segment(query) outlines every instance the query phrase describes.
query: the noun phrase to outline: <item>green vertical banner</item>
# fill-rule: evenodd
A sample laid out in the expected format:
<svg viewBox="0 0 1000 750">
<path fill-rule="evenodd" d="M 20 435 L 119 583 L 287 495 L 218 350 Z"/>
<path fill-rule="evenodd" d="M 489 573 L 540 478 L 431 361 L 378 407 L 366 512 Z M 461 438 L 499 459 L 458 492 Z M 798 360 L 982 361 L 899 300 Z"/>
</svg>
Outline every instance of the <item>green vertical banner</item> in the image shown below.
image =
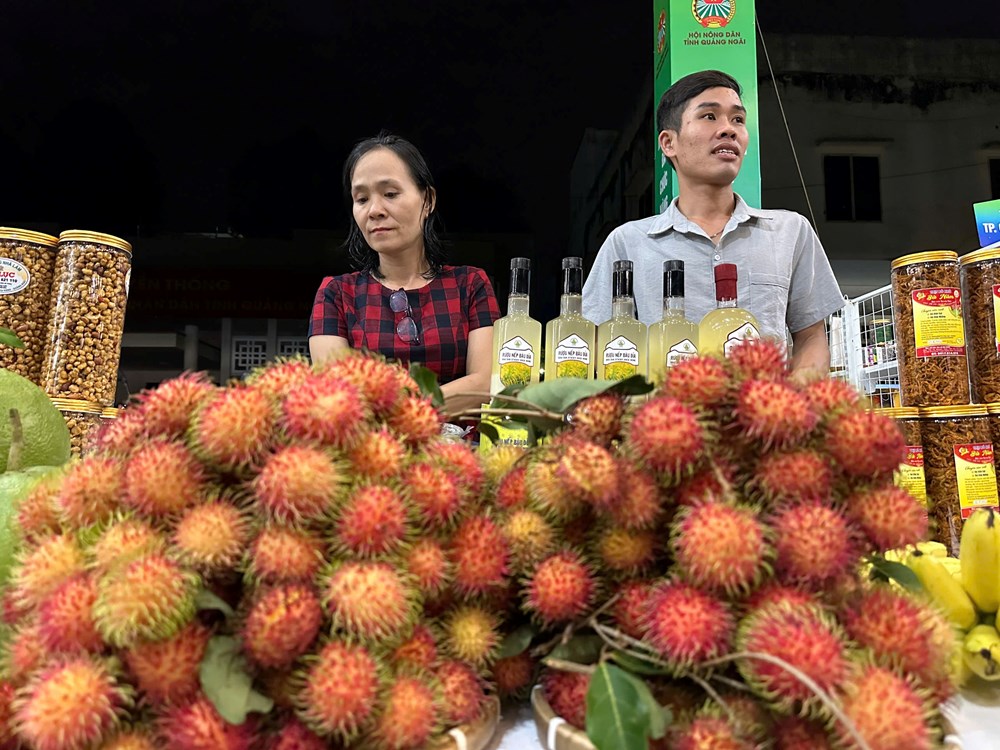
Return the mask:
<svg viewBox="0 0 1000 750">
<path fill-rule="evenodd" d="M 707 69 L 718 69 L 734 77 L 741 84 L 743 102 L 748 111 L 749 148 L 734 187 L 749 205 L 756 207 L 761 205 L 758 98 L 756 51 L 755 0 L 654 0 L 654 111 L 664 93 L 673 82 L 688 74 Z M 676 194 L 675 176 L 658 143 L 659 130 L 654 121 L 655 184 L 654 211 L 660 214 Z"/>
</svg>

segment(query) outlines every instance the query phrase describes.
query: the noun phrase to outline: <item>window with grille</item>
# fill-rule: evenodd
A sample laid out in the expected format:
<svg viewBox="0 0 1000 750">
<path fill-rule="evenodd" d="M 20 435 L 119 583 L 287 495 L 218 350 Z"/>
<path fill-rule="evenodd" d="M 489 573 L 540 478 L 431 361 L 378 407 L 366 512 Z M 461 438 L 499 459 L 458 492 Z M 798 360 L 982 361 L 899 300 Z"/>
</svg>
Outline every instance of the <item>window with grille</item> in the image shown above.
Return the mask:
<svg viewBox="0 0 1000 750">
<path fill-rule="evenodd" d="M 308 356 L 308 339 L 304 337 L 298 337 L 294 338 L 283 338 L 278 340 L 278 357 L 289 357 L 297 355 Z"/>
<path fill-rule="evenodd" d="M 841 155 L 825 155 L 824 160 L 824 177 L 826 204 L 826 218 L 830 221 L 881 221 L 880 179 L 879 156 Z"/>
<path fill-rule="evenodd" d="M 268 361 L 267 350 L 267 339 L 254 337 L 232 338 L 232 365 L 231 370 L 234 375 L 242 375 L 257 367 L 264 365 Z"/>
</svg>

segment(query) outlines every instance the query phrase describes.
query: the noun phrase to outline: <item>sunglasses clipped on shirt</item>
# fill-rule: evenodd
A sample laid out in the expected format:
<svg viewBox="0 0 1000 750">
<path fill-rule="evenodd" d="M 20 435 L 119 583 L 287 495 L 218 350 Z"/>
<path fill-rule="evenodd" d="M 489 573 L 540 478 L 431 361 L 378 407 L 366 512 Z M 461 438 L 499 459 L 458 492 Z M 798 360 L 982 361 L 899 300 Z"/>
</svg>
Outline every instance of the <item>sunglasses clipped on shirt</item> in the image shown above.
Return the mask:
<svg viewBox="0 0 1000 750">
<path fill-rule="evenodd" d="M 416 323 L 412 315 L 412 311 L 406 291 L 402 287 L 390 295 L 389 300 L 391 310 L 397 315 L 405 313 L 404 317 L 396 323 L 396 333 L 404 343 L 413 344 L 419 344 L 419 331 Z"/>
</svg>

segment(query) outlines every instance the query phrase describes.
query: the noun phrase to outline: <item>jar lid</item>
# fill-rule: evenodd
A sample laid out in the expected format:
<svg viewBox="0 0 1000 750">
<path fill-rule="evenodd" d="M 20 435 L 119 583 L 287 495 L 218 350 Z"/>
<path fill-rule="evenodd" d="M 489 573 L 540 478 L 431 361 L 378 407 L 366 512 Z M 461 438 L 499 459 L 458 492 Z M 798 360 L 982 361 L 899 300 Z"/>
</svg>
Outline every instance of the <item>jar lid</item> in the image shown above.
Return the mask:
<svg viewBox="0 0 1000 750">
<path fill-rule="evenodd" d="M 102 419 L 115 419 L 119 417 L 120 413 L 120 409 L 116 407 L 103 407 L 101 411 L 100 415 Z"/>
<path fill-rule="evenodd" d="M 28 242 L 54 248 L 58 243 L 58 238 L 47 234 L 21 229 L 6 227 L 0 227 L 0 239 L 7 239 Z"/>
<path fill-rule="evenodd" d="M 132 251 L 132 247 L 130 243 L 122 239 L 112 235 L 88 231 L 78 230 L 68 230 L 60 233 L 58 243 L 69 242 L 84 242 L 101 244 L 123 250 L 131 255 Z"/>
<path fill-rule="evenodd" d="M 1000 414 L 1000 402 L 992 402 L 986 404 L 987 410 L 989 414 Z"/>
<path fill-rule="evenodd" d="M 100 403 L 77 399 L 54 397 L 50 397 L 52 404 L 61 411 L 74 411 L 95 414 L 101 414 L 103 407 Z"/>
<path fill-rule="evenodd" d="M 894 419 L 914 419 L 920 417 L 920 410 L 916 407 L 882 407 L 872 409 L 873 412 Z"/>
<path fill-rule="evenodd" d="M 961 257 L 959 261 L 961 265 L 989 260 L 1000 259 L 1000 249 L 994 248 L 986 248 L 971 252 Z"/>
<path fill-rule="evenodd" d="M 956 261 L 958 257 L 957 252 L 945 250 L 938 250 L 910 254 L 894 259 L 891 264 L 891 270 L 904 266 L 922 263 L 948 261 Z"/>
<path fill-rule="evenodd" d="M 928 418 L 972 417 L 987 416 L 987 406 L 982 404 L 965 404 L 963 405 L 955 405 L 928 407 L 919 407 L 919 417 Z"/>
</svg>

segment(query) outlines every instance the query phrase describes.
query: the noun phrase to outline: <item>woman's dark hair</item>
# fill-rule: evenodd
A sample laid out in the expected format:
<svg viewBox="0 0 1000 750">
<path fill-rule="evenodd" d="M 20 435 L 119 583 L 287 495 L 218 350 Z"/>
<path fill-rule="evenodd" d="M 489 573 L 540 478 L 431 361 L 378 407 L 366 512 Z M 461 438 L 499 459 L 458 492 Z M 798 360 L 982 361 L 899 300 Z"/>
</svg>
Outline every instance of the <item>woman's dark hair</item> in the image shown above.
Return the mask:
<svg viewBox="0 0 1000 750">
<path fill-rule="evenodd" d="M 732 89 L 738 96 L 742 96 L 740 84 L 731 76 L 719 70 L 705 70 L 690 74 L 681 78 L 669 87 L 662 96 L 656 111 L 657 131 L 670 129 L 679 132 L 681 127 L 681 118 L 688 102 L 710 88 L 720 87 Z"/>
<path fill-rule="evenodd" d="M 364 139 L 356 144 L 346 159 L 343 170 L 344 193 L 351 202 L 351 182 L 357 163 L 364 155 L 377 148 L 388 148 L 403 161 L 417 187 L 424 192 L 425 201 L 431 202 L 431 192 L 436 192 L 434 178 L 421 152 L 412 143 L 401 137 L 384 132 L 376 136 Z M 347 238 L 344 244 L 356 269 L 373 274 L 377 278 L 382 278 L 379 268 L 378 255 L 367 243 L 356 222 L 352 218 Z M 432 206 L 424 222 L 423 235 L 425 256 L 430 268 L 423 276 L 431 279 L 440 272 L 445 260 L 444 245 L 439 233 L 439 216 Z"/>
</svg>

